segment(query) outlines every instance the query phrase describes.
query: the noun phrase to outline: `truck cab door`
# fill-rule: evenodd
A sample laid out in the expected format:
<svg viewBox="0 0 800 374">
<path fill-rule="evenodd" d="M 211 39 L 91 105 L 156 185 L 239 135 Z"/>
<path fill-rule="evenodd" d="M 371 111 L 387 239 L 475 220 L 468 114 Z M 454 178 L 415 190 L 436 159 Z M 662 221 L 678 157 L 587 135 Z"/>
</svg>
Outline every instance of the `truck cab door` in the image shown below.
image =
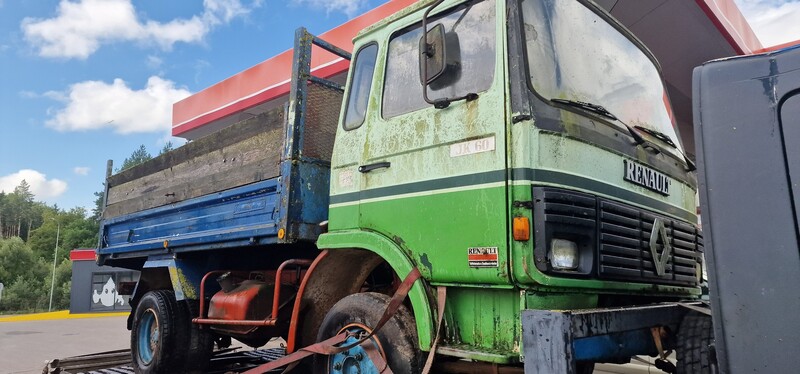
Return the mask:
<svg viewBox="0 0 800 374">
<path fill-rule="evenodd" d="M 361 161 L 361 153 L 357 151 L 364 148 L 367 129 L 362 126 L 366 121 L 371 94 L 375 83 L 373 79 L 379 48 L 376 42 L 366 42 L 353 54 L 352 67 L 349 73 L 349 84 L 340 120 L 342 128 L 338 129 L 331 162 L 330 205 L 329 215 L 330 219 L 330 230 L 354 229 L 359 227 L 359 196 L 361 188 L 361 178 L 358 174 L 358 166 Z"/>
<path fill-rule="evenodd" d="M 419 64 L 420 40 L 423 34 L 420 23 L 411 19 L 395 23 L 386 32 L 388 43 L 379 61 L 378 71 L 384 71 L 379 90 L 373 94 L 375 103 L 365 123 L 366 137 L 359 165 L 360 189 L 360 227 L 386 235 L 403 248 L 419 266 L 424 275 L 437 282 L 508 283 L 508 246 L 507 241 L 505 104 L 502 53 L 502 31 L 497 20 L 502 19 L 502 1 L 486 0 L 469 2 L 449 9 L 440 6 L 429 19 L 428 30 L 443 24 L 448 41 L 448 48 L 457 48 L 455 65 L 430 85 L 428 92 L 431 99 L 477 94 L 474 100 L 453 101 L 447 108 L 437 109 L 423 100 Z"/>
</svg>

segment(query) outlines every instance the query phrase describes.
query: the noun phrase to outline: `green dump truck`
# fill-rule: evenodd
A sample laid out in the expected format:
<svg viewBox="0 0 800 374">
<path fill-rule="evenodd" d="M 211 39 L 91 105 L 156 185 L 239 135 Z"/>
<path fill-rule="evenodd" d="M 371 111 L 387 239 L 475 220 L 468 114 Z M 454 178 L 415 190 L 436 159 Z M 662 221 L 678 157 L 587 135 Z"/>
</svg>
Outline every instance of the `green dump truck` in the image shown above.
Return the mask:
<svg viewBox="0 0 800 374">
<path fill-rule="evenodd" d="M 640 41 L 592 1 L 515 0 L 422 1 L 363 31 L 356 37 L 346 87 L 310 75 L 309 64 L 312 43 L 349 59 L 349 54 L 299 29 L 295 46 L 292 91 L 287 105 L 203 138 L 110 178 L 98 257 L 100 263 L 143 270 L 132 295 L 130 322 L 134 368 L 144 373 L 202 370 L 214 343 L 224 347 L 232 337 L 255 347 L 278 335 L 287 339 L 287 356 L 273 367 L 311 355 L 300 367 L 330 373 L 379 372 L 387 366 L 397 373 L 420 373 L 430 355 L 438 372 L 590 373 L 594 362 L 625 363 L 634 355 L 662 355 L 677 348 L 678 372 L 692 372 L 711 333 L 704 307 L 694 300 L 700 295 L 702 235 L 697 226 L 695 167 L 683 152 L 658 63 Z M 661 368 L 675 370 L 662 359 Z"/>
</svg>

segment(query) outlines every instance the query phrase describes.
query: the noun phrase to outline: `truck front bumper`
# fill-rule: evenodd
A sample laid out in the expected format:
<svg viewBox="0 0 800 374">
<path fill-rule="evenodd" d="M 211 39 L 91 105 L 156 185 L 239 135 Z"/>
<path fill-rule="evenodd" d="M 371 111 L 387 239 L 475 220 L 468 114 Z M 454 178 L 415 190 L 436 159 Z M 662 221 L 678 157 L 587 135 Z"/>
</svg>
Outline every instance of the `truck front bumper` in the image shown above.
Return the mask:
<svg viewBox="0 0 800 374">
<path fill-rule="evenodd" d="M 655 327 L 664 327 L 674 335 L 684 315 L 692 309 L 704 307 L 700 302 L 672 302 L 649 305 L 617 308 L 559 311 L 535 310 L 523 310 L 521 316 L 525 374 L 574 374 L 578 361 L 622 363 L 626 362 L 634 355 L 657 355 L 657 351 L 651 329 Z M 665 349 L 670 349 L 671 339 L 667 338 L 662 341 Z"/>
</svg>

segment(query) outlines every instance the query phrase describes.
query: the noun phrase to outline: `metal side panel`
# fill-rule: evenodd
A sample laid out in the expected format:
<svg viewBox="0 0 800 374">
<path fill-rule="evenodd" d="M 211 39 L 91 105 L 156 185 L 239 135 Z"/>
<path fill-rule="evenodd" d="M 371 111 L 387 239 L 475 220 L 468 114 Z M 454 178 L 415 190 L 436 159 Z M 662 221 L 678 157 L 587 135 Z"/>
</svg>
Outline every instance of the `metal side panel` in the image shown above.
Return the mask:
<svg viewBox="0 0 800 374">
<path fill-rule="evenodd" d="M 237 188 L 192 199 L 176 204 L 150 209 L 104 221 L 102 229 L 102 244 L 98 254 L 110 254 L 154 250 L 167 248 L 174 251 L 184 250 L 193 246 L 200 246 L 205 249 L 238 245 L 274 242 L 277 232 L 276 223 L 280 213 L 276 208 L 279 195 L 277 179 L 272 179 Z"/>
<path fill-rule="evenodd" d="M 689 311 L 688 307 L 703 306 L 698 301 L 689 303 L 668 303 L 616 308 L 558 311 L 544 310 L 523 310 L 521 315 L 524 368 L 525 374 L 570 374 L 577 373 L 577 363 L 581 361 L 592 362 L 626 362 L 631 357 L 637 355 L 653 355 L 657 353 L 651 334 L 650 327 L 665 326 L 675 332 L 685 314 Z"/>
<path fill-rule="evenodd" d="M 800 102 L 788 98 L 800 89 L 800 47 L 771 53 L 709 62 L 695 70 L 693 91 L 695 132 L 699 172 L 701 207 L 712 307 L 714 315 L 715 342 L 721 373 L 795 373 L 800 363 L 800 312 L 800 256 L 797 218 L 792 196 L 792 185 L 789 170 L 795 164 L 800 140 L 796 125 L 784 119 L 782 128 L 780 116 L 795 113 Z"/>
</svg>

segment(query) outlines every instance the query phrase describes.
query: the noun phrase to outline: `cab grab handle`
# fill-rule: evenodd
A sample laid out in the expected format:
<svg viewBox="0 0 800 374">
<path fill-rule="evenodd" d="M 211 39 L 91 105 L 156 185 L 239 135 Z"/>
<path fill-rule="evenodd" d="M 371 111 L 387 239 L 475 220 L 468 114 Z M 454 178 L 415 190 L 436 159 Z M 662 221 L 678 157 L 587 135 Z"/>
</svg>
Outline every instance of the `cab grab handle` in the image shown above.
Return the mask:
<svg viewBox="0 0 800 374">
<path fill-rule="evenodd" d="M 362 165 L 358 167 L 358 171 L 362 173 L 367 173 L 374 170 L 382 168 L 387 168 L 391 166 L 391 162 L 379 162 L 378 163 L 368 164 L 366 165 Z"/>
</svg>

